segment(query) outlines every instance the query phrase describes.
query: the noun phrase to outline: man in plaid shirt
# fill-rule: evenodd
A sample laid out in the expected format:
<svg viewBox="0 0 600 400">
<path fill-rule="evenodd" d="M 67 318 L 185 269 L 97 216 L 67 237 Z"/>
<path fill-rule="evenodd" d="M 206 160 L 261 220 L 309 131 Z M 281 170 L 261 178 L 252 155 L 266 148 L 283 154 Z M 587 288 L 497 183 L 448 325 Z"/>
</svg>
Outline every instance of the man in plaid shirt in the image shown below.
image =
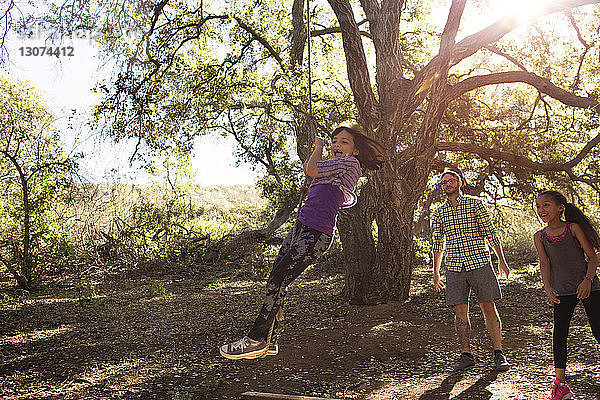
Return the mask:
<svg viewBox="0 0 600 400">
<path fill-rule="evenodd" d="M 509 365 L 502 351 L 501 322 L 494 301 L 501 298 L 500 286 L 491 265 L 489 252 L 486 243 L 486 238 L 498 256 L 500 275 L 508 278 L 509 271 L 499 239 L 486 209 L 480 200 L 461 194 L 462 179 L 455 171 L 445 170 L 440 179 L 442 188 L 448 200 L 433 212 L 431 223 L 433 242 L 433 279 L 436 292 L 446 289 L 446 303 L 455 309 L 455 325 L 461 348 L 461 354 L 454 366 L 454 371 L 464 370 L 475 365 L 474 357 L 470 349 L 470 340 L 471 326 L 469 318 L 468 298 L 472 289 L 475 293 L 484 316 L 487 329 L 491 338 L 494 350 L 493 360 L 495 369 L 499 371 L 508 371 Z M 446 285 L 440 278 L 440 270 L 444 240 L 446 245 L 445 265 L 446 269 Z"/>
</svg>

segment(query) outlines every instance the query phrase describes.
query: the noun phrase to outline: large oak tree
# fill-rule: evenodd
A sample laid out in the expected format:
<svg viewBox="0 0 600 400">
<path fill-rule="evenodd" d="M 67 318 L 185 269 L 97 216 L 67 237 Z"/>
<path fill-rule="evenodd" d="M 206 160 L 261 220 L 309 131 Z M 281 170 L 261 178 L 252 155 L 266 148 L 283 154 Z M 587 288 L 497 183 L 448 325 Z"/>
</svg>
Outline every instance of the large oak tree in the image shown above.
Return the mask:
<svg viewBox="0 0 600 400">
<path fill-rule="evenodd" d="M 290 215 L 296 203 L 299 186 L 297 159 L 288 149 L 292 138 L 300 159 L 306 158 L 313 135 L 306 117 L 312 110 L 320 132 L 327 132 L 335 122 L 353 116 L 389 149 L 389 160 L 381 171 L 370 174 L 361 189 L 358 205 L 340 215 L 339 226 L 347 272 L 345 294 L 354 303 L 368 304 L 408 298 L 414 261 L 413 230 L 415 216 L 432 174 L 448 166 L 461 167 L 468 173 L 471 192 L 510 196 L 533 186 L 537 174 L 584 183 L 597 192 L 599 188 L 598 145 L 598 30 L 599 0 L 550 0 L 525 20 L 520 13 L 504 16 L 473 33 L 465 33 L 485 12 L 490 2 L 458 0 L 439 2 L 396 0 L 310 0 L 311 29 L 308 35 L 304 15 L 306 0 L 274 1 L 269 0 L 214 2 L 79 0 L 57 5 L 43 21 L 60 37 L 82 28 L 94 29 L 107 56 L 119 59 L 114 77 L 99 86 L 105 97 L 96 114 L 100 125 L 116 140 L 133 137 L 152 149 L 191 148 L 193 136 L 213 130 L 232 136 L 238 141 L 240 158 L 264 167 L 265 175 L 260 184 L 279 209 L 272 224 L 246 237 L 269 236 Z M 309 54 L 312 58 L 310 93 L 306 81 Z M 436 25 L 435 10 L 445 11 L 444 23 Z M 309 34 L 313 48 L 307 52 Z"/>
</svg>

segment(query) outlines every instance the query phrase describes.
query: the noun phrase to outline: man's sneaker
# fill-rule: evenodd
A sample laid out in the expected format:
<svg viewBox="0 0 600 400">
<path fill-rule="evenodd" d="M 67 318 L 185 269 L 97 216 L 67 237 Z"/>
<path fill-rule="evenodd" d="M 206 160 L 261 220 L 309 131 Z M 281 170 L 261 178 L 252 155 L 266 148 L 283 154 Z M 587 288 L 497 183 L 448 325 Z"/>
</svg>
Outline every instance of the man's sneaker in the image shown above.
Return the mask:
<svg viewBox="0 0 600 400">
<path fill-rule="evenodd" d="M 266 355 L 264 354 L 270 350 L 266 349 L 267 344 L 264 340 L 256 341 L 245 336 L 243 338 L 235 342 L 221 346 L 220 349 L 220 354 L 224 357 L 230 359 L 253 359 Z"/>
<path fill-rule="evenodd" d="M 455 364 L 453 370 L 455 372 L 462 371 L 471 368 L 475 366 L 474 356 L 470 353 L 463 352 Z"/>
<path fill-rule="evenodd" d="M 567 383 L 562 383 L 556 378 L 553 383 L 550 396 L 549 395 L 548 400 L 566 400 L 572 398 L 571 392 L 569 387 Z"/>
<path fill-rule="evenodd" d="M 494 363 L 495 370 L 498 371 L 503 372 L 508 370 L 510 366 L 505 356 L 502 352 L 495 352 L 493 361 Z"/>
<path fill-rule="evenodd" d="M 266 353 L 266 355 L 277 355 L 279 350 L 278 344 L 272 343 L 268 345 L 270 346 L 269 347 Z"/>
</svg>

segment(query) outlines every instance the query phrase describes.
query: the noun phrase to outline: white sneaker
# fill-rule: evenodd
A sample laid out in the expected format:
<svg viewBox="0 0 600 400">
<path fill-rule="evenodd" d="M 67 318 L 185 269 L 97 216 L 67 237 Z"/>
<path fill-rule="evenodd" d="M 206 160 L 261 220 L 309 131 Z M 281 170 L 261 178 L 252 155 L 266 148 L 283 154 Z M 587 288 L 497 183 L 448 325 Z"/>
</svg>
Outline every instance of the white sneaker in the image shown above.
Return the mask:
<svg viewBox="0 0 600 400">
<path fill-rule="evenodd" d="M 256 341 L 245 335 L 243 338 L 237 341 L 224 345 L 220 347 L 220 354 L 224 357 L 230 359 L 253 359 L 261 357 L 268 353 L 272 350 L 267 347 L 265 340 Z M 275 348 L 274 350 L 276 355 L 279 348 Z"/>
</svg>

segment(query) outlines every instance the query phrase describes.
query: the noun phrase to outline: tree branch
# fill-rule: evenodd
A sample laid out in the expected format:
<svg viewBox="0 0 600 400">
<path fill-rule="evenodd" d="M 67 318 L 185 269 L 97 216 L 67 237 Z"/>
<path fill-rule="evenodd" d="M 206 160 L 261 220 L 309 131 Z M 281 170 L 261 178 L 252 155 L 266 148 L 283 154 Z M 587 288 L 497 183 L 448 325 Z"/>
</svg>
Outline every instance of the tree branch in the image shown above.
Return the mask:
<svg viewBox="0 0 600 400">
<path fill-rule="evenodd" d="M 372 130 L 374 126 L 367 126 L 379 120 L 379 116 L 378 105 L 372 89 L 364 48 L 363 48 L 358 26 L 354 18 L 352 7 L 348 0 L 328 0 L 338 20 L 342 34 L 342 38 L 346 62 L 347 71 L 350 84 L 359 113 L 359 117 L 367 130 Z"/>
<path fill-rule="evenodd" d="M 235 126 L 229 110 L 227 114 L 228 116 L 229 128 L 225 129 L 231 134 L 238 144 L 245 152 L 246 154 L 258 163 L 263 165 L 269 174 L 275 177 L 279 180 L 281 180 L 277 170 L 272 161 L 268 160 L 266 161 L 252 150 L 251 147 L 245 144 L 242 137 L 238 132 Z"/>
<path fill-rule="evenodd" d="M 311 31 L 311 37 L 317 37 L 326 35 L 330 34 L 341 33 L 341 28 L 339 27 L 329 27 L 331 28 L 327 28 L 316 30 Z M 370 32 L 363 31 L 359 31 L 360 35 L 368 38 L 372 40 L 372 36 Z"/>
<path fill-rule="evenodd" d="M 301 65 L 307 36 L 306 24 L 304 20 L 304 0 L 294 0 L 292 8 L 292 25 L 293 29 L 292 36 L 292 40 L 290 52 L 291 65 L 293 67 L 297 65 Z"/>
<path fill-rule="evenodd" d="M 422 92 L 425 94 L 431 87 L 431 91 L 430 101 L 428 102 L 425 116 L 417 134 L 418 138 L 417 145 L 417 152 L 423 154 L 430 150 L 439 129 L 440 122 L 443 116 L 446 106 L 444 95 L 447 87 L 448 63 L 465 6 L 466 0 L 453 0 L 450 9 L 445 27 L 441 38 L 439 56 L 441 61 L 440 68 L 434 71 L 428 76 L 421 76 L 421 79 L 414 79 L 421 82 L 418 88 L 414 87 L 415 92 Z"/>
<path fill-rule="evenodd" d="M 577 72 L 573 83 L 571 86 L 571 90 L 575 90 L 579 86 L 581 70 L 586 56 L 591 47 L 586 41 L 583 37 L 579 28 L 571 11 L 572 10 L 566 10 L 565 13 L 570 20 L 571 24 L 575 31 L 579 41 L 584 47 L 584 51 L 580 58 Z"/>
<path fill-rule="evenodd" d="M 520 61 L 499 49 L 495 46 L 491 45 L 487 45 L 483 47 L 493 53 L 494 53 L 503 57 L 514 64 L 522 70 L 527 72 L 527 69 Z"/>
<path fill-rule="evenodd" d="M 591 184 L 600 182 L 600 178 L 582 178 L 575 175 L 572 169 L 582 161 L 600 142 L 600 134 L 588 142 L 580 152 L 570 160 L 564 163 L 543 163 L 532 160 L 526 157 L 503 151 L 497 150 L 471 143 L 443 142 L 439 142 L 435 144 L 435 151 L 446 151 L 476 154 L 483 158 L 491 158 L 508 162 L 513 165 L 526 168 L 533 171 L 546 172 L 566 172 L 572 180 L 580 181 Z"/>
<path fill-rule="evenodd" d="M 31 171 L 24 181 L 28 182 L 32 178 L 39 172 L 43 171 L 44 169 L 57 166 L 62 167 L 64 167 L 65 171 L 68 170 L 71 165 L 69 161 L 70 160 L 60 160 L 62 161 L 57 161 L 44 163 L 31 170 Z"/>
<path fill-rule="evenodd" d="M 200 38 L 199 28 L 209 21 L 215 19 L 226 19 L 230 17 L 223 15 L 211 15 L 202 18 L 199 22 L 192 24 L 188 24 L 173 28 L 173 34 L 168 38 L 171 39 L 184 30 L 191 28 L 195 28 L 197 32 L 193 35 L 188 35 L 182 39 L 174 50 L 168 50 L 164 44 L 157 49 L 155 53 L 166 54 L 166 59 L 162 62 L 155 58 L 150 51 L 151 45 L 150 40 L 155 28 L 156 20 L 153 19 L 149 32 L 145 34 L 146 40 L 146 54 L 149 61 L 154 67 L 139 83 L 134 91 L 135 92 L 139 91 L 155 75 L 162 69 L 162 75 L 168 71 L 175 60 L 175 57 L 180 48 L 189 41 Z M 132 69 L 132 66 L 135 61 L 140 61 L 134 57 L 129 62 L 128 69 Z M 155 10 L 155 17 L 156 19 L 159 15 L 162 8 Z M 167 1 L 162 2 L 157 7 L 164 5 Z M 143 65 L 149 62 L 142 62 Z M 170 40 L 165 41 L 170 43 Z"/>
<path fill-rule="evenodd" d="M 591 45 L 587 43 L 583 37 L 579 28 L 576 22 L 572 12 L 569 8 L 568 10 L 565 10 L 565 13 L 569 19 L 571 23 L 571 24 L 575 31 L 578 38 L 578 39 L 586 49 L 590 49 Z"/>
<path fill-rule="evenodd" d="M 526 21 L 521 18 L 520 14 L 517 13 L 503 17 L 491 25 L 474 34 L 470 35 L 454 45 L 450 62 L 450 66 L 455 65 L 464 59 L 472 55 L 485 46 L 489 44 L 494 43 Z M 591 4 L 599 4 L 600 0 L 561 0 L 547 5 L 529 18 L 534 19 L 538 17 L 548 15 L 562 10 L 569 9 Z M 423 68 L 423 75 L 428 76 L 438 69 L 441 61 L 439 53 Z"/>
<path fill-rule="evenodd" d="M 531 72 L 519 71 L 510 71 L 472 77 L 466 79 L 451 87 L 445 94 L 445 100 L 449 102 L 474 89 L 488 85 L 520 82 L 528 84 L 534 87 L 540 92 L 548 95 L 566 105 L 574 107 L 594 110 L 596 112 L 600 112 L 600 104 L 594 98 L 583 97 L 577 96 L 553 84 L 549 79 L 543 78 Z"/>
<path fill-rule="evenodd" d="M 515 14 L 503 17 L 495 23 L 485 28 L 480 31 L 465 38 L 455 45 L 452 54 L 450 65 L 454 65 L 473 54 L 486 45 L 496 42 L 505 35 L 513 30 L 524 22 L 519 14 Z M 575 8 L 585 5 L 600 3 L 600 0 L 560 0 L 562 1 L 550 2 L 530 18 L 533 19 L 567 9 Z"/>
<path fill-rule="evenodd" d="M 282 69 L 285 70 L 284 62 L 278 52 L 270 45 L 266 39 L 261 36 L 251 27 L 239 18 L 238 17 L 234 17 L 239 26 L 248 32 L 253 38 L 264 46 L 271 55 L 272 57 L 276 59 Z"/>
<path fill-rule="evenodd" d="M 524 128 L 531 120 L 533 117 L 535 113 L 535 111 L 539 102 L 542 98 L 541 93 L 539 93 L 535 100 L 533 105 L 529 116 L 527 119 L 520 123 L 516 130 L 520 130 Z"/>
</svg>

